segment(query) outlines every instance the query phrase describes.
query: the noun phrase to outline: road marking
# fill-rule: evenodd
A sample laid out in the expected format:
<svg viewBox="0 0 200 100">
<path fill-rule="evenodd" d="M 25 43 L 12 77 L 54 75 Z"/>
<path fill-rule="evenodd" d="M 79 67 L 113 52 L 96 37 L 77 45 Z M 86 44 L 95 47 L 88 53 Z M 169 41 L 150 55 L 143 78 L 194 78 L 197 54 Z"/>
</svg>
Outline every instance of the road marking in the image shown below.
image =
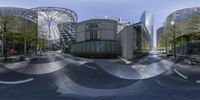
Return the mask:
<svg viewBox="0 0 200 100">
<path fill-rule="evenodd" d="M 132 62 L 128 60 L 121 58 L 119 59 L 125 62 L 125 64 L 131 64 Z"/>
<path fill-rule="evenodd" d="M 87 65 L 83 65 L 86 67 L 93 69 L 97 69 L 97 68 Z"/>
<path fill-rule="evenodd" d="M 185 79 L 187 79 L 189 78 L 178 71 L 174 68 L 172 69 L 179 75 Z"/>
<path fill-rule="evenodd" d="M 196 80 L 196 83 L 200 83 L 200 80 Z"/>
<path fill-rule="evenodd" d="M 0 84 L 19 84 L 29 82 L 35 79 L 31 78 L 28 78 L 28 79 L 17 81 L 0 81 Z"/>
</svg>

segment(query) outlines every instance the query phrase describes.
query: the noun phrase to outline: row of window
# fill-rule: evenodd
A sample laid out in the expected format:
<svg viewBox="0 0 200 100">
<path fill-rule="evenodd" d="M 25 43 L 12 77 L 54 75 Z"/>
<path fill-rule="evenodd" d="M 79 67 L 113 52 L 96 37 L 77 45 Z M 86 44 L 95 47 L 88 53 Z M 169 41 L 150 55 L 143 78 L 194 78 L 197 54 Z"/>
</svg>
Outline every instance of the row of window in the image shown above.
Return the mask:
<svg viewBox="0 0 200 100">
<path fill-rule="evenodd" d="M 86 34 L 86 40 L 97 40 L 101 38 L 100 36 L 100 32 L 97 30 L 89 30 L 91 31 L 87 31 Z"/>
<path fill-rule="evenodd" d="M 198 17 L 191 17 L 184 20 L 178 21 L 176 21 L 174 25 L 175 25 L 175 26 L 169 24 L 168 24 L 165 26 L 165 30 L 163 30 L 167 33 L 168 33 L 167 37 L 168 36 L 169 36 L 171 35 L 168 35 L 173 33 L 174 29 L 174 27 L 176 28 L 175 29 L 176 37 L 186 34 L 191 33 L 200 32 L 200 27 L 199 29 L 200 25 L 200 16 Z M 169 23 L 171 22 L 167 22 Z"/>
<path fill-rule="evenodd" d="M 93 23 L 88 23 L 87 25 L 87 29 L 94 29 L 99 28 L 100 25 L 99 22 L 91 22 Z"/>
<path fill-rule="evenodd" d="M 95 29 L 99 28 L 100 24 L 99 22 L 90 22 L 89 24 L 88 22 L 86 28 L 89 29 Z"/>
<path fill-rule="evenodd" d="M 185 9 L 177 11 L 176 12 L 171 14 L 171 17 L 170 15 L 168 19 L 173 20 L 171 19 L 176 20 L 181 20 L 194 16 L 200 16 L 200 8 L 188 8 L 190 9 Z"/>
<path fill-rule="evenodd" d="M 100 39 L 100 32 L 96 29 L 99 28 L 99 22 L 89 22 L 91 23 L 87 23 L 86 28 L 86 30 L 88 30 L 86 33 L 86 40 L 96 40 Z"/>
<path fill-rule="evenodd" d="M 93 41 L 91 42 L 87 42 L 79 43 L 71 45 L 71 52 L 74 53 L 82 53 L 87 52 L 94 53 L 98 53 L 103 52 L 101 53 L 110 52 L 116 53 L 114 52 L 119 52 L 119 44 L 118 42 L 108 41 Z"/>
<path fill-rule="evenodd" d="M 176 53 L 180 54 L 184 54 L 188 55 L 186 54 L 196 55 L 200 55 L 200 40 L 196 40 L 195 42 L 191 42 L 188 44 L 189 43 L 184 43 L 186 44 L 176 46 Z"/>
</svg>

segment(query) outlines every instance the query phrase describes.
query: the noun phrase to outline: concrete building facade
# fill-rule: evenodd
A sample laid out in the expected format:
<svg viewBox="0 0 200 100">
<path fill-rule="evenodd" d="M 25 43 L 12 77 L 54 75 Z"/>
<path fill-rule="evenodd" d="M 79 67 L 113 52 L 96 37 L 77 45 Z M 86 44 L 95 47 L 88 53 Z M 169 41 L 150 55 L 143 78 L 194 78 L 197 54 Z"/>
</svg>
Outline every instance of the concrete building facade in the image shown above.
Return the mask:
<svg viewBox="0 0 200 100">
<path fill-rule="evenodd" d="M 92 19 L 84 21 L 77 23 L 76 28 L 77 33 L 76 36 L 76 43 L 75 43 L 70 46 L 72 55 L 80 56 L 105 57 L 112 57 L 121 56 L 122 58 L 129 59 L 133 59 L 135 58 L 149 53 L 151 46 L 151 37 L 149 32 L 147 28 L 143 22 L 132 24 L 130 22 L 126 22 L 126 23 L 120 20 L 113 19 L 109 19 L 106 17 L 107 18 L 97 19 Z"/>
<path fill-rule="evenodd" d="M 76 43 L 72 45 L 71 46 L 71 53 L 75 55 L 82 56 L 115 56 L 119 55 L 119 43 L 117 39 L 117 21 L 109 19 L 91 19 L 81 22 L 79 22 L 76 27 L 77 32 L 76 39 Z"/>
<path fill-rule="evenodd" d="M 151 45 L 150 41 L 149 43 L 151 37 L 150 36 L 147 29 L 143 23 L 142 22 L 138 22 L 140 23 L 133 24 L 124 28 L 119 34 L 120 34 L 120 40 L 121 52 L 121 56 L 126 59 L 132 59 L 137 57 L 142 56 L 149 53 Z"/>
<path fill-rule="evenodd" d="M 162 26 L 163 27 L 159 27 L 156 32 L 157 36 L 156 40 L 157 42 L 157 50 L 160 51 L 164 51 L 165 49 L 165 44 L 164 31 L 164 27 Z"/>
</svg>

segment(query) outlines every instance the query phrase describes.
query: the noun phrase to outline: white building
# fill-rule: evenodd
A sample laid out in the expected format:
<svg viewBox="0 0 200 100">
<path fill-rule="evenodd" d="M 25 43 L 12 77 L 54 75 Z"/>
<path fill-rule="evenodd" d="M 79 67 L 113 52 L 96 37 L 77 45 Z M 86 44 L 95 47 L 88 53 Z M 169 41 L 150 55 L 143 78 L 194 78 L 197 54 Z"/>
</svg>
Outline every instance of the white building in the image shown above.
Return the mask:
<svg viewBox="0 0 200 100">
<path fill-rule="evenodd" d="M 120 51 L 119 50 L 119 44 L 117 36 L 117 26 L 118 22 L 116 20 L 106 19 L 91 19 L 89 20 L 83 21 L 78 23 L 76 27 L 77 32 L 76 39 L 76 43 L 72 45 L 71 46 L 71 53 L 78 56 L 115 56 L 119 55 Z"/>
<path fill-rule="evenodd" d="M 77 33 L 76 42 L 80 42 L 92 40 L 117 40 L 117 21 L 108 19 L 90 19 L 92 20 L 88 20 L 78 23 L 77 26 Z"/>
</svg>

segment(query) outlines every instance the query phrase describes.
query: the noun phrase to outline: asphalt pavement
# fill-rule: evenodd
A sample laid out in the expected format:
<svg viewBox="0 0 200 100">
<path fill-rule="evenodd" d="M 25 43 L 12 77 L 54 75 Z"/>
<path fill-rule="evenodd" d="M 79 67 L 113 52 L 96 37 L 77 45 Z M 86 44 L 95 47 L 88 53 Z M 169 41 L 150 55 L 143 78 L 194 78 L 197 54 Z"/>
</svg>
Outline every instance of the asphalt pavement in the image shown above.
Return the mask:
<svg viewBox="0 0 200 100">
<path fill-rule="evenodd" d="M 117 63 L 118 62 L 113 63 L 113 61 L 106 60 L 100 59 L 96 59 L 94 60 L 97 65 L 107 72 L 114 76 L 126 79 L 144 79 L 154 77 L 161 74 L 170 68 L 174 63 L 175 62 L 170 61 L 167 59 L 163 59 L 163 57 L 157 55 L 151 54 L 150 54 L 146 56 L 142 58 L 141 58 L 134 63 L 133 64 L 129 64 Z"/>
<path fill-rule="evenodd" d="M 200 100 L 200 84 L 183 78 L 173 70 L 175 63 L 171 66 L 169 65 L 166 70 L 152 77 L 147 78 L 143 79 L 131 79 L 121 78 L 117 76 L 113 75 L 102 68 L 102 66 L 98 65 L 98 61 L 94 61 L 93 59 L 74 57 L 70 55 L 54 53 L 50 58 L 47 57 L 46 59 L 55 59 L 55 56 L 59 58 L 59 60 L 47 60 L 48 62 L 41 61 L 41 63 L 38 62 L 37 64 L 47 64 L 48 66 L 44 68 L 47 69 L 49 65 L 53 65 L 50 69 L 57 65 L 57 67 L 60 65 L 53 63 L 59 61 L 65 62 L 60 68 L 44 74 L 30 74 L 19 72 L 8 68 L 3 65 L 0 68 L 0 100 L 134 100 L 132 99 L 141 100 Z M 151 56 L 147 59 L 142 59 L 140 65 L 144 65 L 143 67 L 147 65 L 156 64 L 160 62 L 164 60 L 173 61 L 172 59 L 164 59 L 160 57 L 153 56 L 151 63 Z M 162 64 L 158 64 L 157 68 L 161 67 L 162 69 L 163 65 Z M 111 59 L 106 62 L 110 63 Z M 38 65 L 37 70 L 40 70 Z M 100 62 L 105 60 L 101 59 Z M 142 62 L 146 60 L 146 63 Z"/>
<path fill-rule="evenodd" d="M 189 80 L 193 81 L 197 83 L 200 83 L 200 63 L 192 64 L 189 62 L 191 61 L 184 57 L 178 57 L 180 58 L 176 58 L 176 65 L 175 63 L 172 67 L 175 72 L 181 77 L 187 80 Z M 173 59 L 175 59 L 174 57 Z"/>
</svg>

